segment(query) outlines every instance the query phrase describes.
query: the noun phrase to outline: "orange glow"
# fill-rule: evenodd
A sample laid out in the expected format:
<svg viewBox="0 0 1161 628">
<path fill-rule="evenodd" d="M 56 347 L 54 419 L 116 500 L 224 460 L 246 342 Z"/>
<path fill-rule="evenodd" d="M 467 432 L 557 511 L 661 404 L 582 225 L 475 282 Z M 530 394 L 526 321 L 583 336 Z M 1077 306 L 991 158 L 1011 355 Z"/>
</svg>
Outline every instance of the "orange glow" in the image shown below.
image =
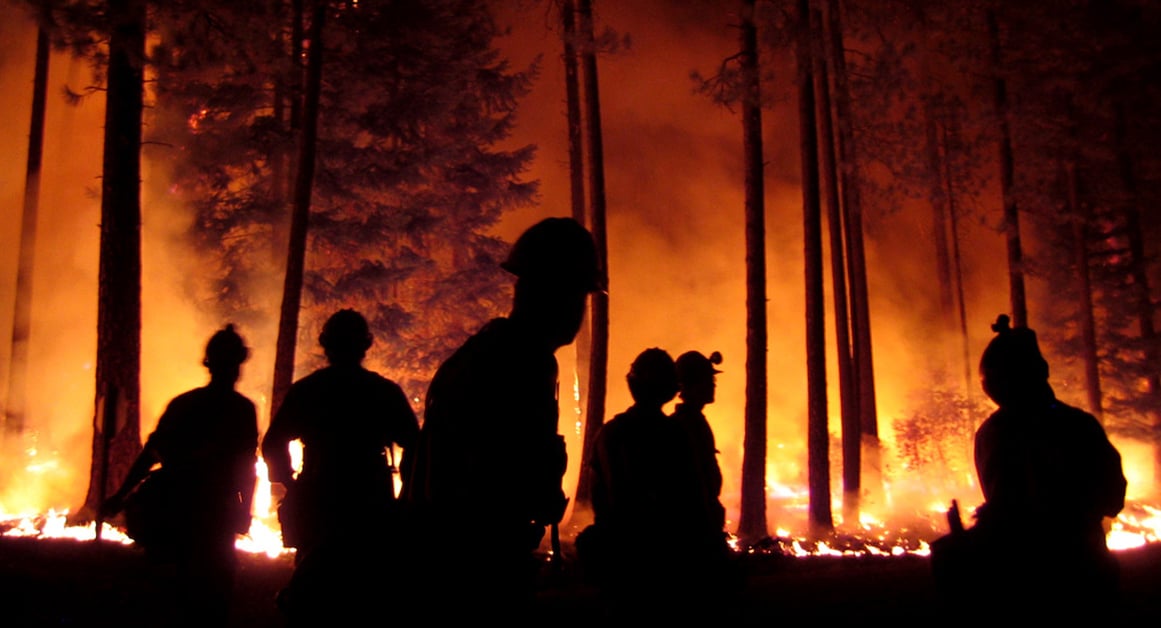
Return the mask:
<svg viewBox="0 0 1161 628">
<path fill-rule="evenodd" d="M 716 402 L 705 409 L 717 440 L 724 480 L 722 499 L 730 527 L 739 521 L 745 388 L 745 260 L 740 121 L 736 114 L 693 93 L 690 70 L 710 71 L 737 50 L 733 16 L 724 8 L 715 24 L 682 3 L 670 3 L 673 14 L 659 15 L 628 2 L 603 4 L 600 19 L 633 37 L 633 49 L 600 57 L 608 203 L 610 332 L 607 418 L 631 404 L 623 376 L 642 347 L 661 346 L 675 356 L 689 349 L 723 352 Z M 906 468 L 892 422 L 915 412 L 913 396 L 933 386 L 925 363 L 933 349 L 958 343 L 931 330 L 929 307 L 917 295 L 935 291 L 931 276 L 930 225 L 907 207 L 868 226 L 868 260 L 882 457 L 877 467 L 866 469 L 859 521 L 843 521 L 841 500 L 831 500 L 841 540 L 810 541 L 807 522 L 806 403 L 801 197 L 798 179 L 797 122 L 781 101 L 764 113 L 767 143 L 768 367 L 766 492 L 768 527 L 784 551 L 794 555 L 927 554 L 929 539 L 947 530 L 943 513 L 954 498 L 964 507 L 965 520 L 982 498 L 970 464 L 949 464 L 932 471 Z M 44 175 L 36 259 L 29 400 L 30 429 L 17 457 L 0 460 L 0 476 L 26 479 L 0 488 L 0 531 L 9 536 L 94 538 L 94 529 L 65 526 L 67 508 L 83 501 L 91 463 L 101 142 L 104 102 L 98 93 L 71 107 L 56 96 L 66 84 L 77 91 L 91 82 L 86 64 L 59 52 L 52 55 Z M 200 269 L 198 256 L 179 239 L 190 219 L 166 192 L 165 161 L 146 149 L 143 176 L 143 293 L 141 434 L 149 434 L 170 398 L 207 380 L 200 362 L 205 339 L 225 321 L 208 319 L 183 289 L 183 280 Z M 500 15 L 514 26 L 513 34 L 498 43 L 516 68 L 542 54 L 541 75 L 521 108 L 511 145 L 537 144 L 539 152 L 526 177 L 540 181 L 541 205 L 514 211 L 495 230 L 509 241 L 540 216 L 570 214 L 560 41 L 540 19 Z M 0 392 L 6 389 L 20 211 L 27 132 L 34 32 L 29 21 L 1 0 L 7 12 L 0 24 L 0 94 L 7 114 L 0 119 L 0 337 Z M 1007 288 L 996 282 L 1004 241 L 982 218 L 963 225 L 970 350 L 977 357 L 988 338 L 987 323 L 1006 308 Z M 1116 550 L 1159 541 L 1161 522 L 1157 505 L 1144 503 L 1155 490 L 1153 446 L 1120 440 L 1132 504 L 1112 523 L 1107 542 Z M 574 348 L 560 350 L 561 426 L 570 454 L 564 489 L 572 495 L 581 469 L 584 424 Z M 256 402 L 264 432 L 274 353 L 273 324 L 260 329 L 239 329 L 253 348 L 238 389 Z M 260 461 L 253 524 L 238 549 L 271 555 L 284 553 L 264 466 Z M 831 438 L 839 439 L 837 372 L 828 372 Z M 831 457 L 832 496 L 841 496 L 841 460 Z M 1029 283 L 1032 313 L 1053 288 Z M 124 534 L 105 528 L 103 538 L 125 543 Z M 205 109 L 187 120 L 192 129 L 209 113 Z M 1078 404 L 1077 391 L 1061 390 L 1063 400 Z M 418 406 L 425 391 L 407 390 Z"/>
</svg>

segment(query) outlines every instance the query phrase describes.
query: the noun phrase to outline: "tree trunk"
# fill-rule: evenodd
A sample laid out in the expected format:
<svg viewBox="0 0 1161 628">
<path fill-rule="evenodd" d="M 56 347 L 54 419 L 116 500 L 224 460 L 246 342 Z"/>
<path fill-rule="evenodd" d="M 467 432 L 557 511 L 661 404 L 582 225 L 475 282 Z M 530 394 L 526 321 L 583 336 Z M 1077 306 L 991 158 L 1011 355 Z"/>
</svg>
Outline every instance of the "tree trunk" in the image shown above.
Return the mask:
<svg viewBox="0 0 1161 628">
<path fill-rule="evenodd" d="M 830 499 L 829 441 L 826 378 L 821 209 L 819 194 L 818 138 L 816 121 L 810 0 L 798 0 L 798 25 L 797 64 L 804 231 L 807 381 L 808 385 L 808 455 L 809 521 L 811 532 L 817 536 L 834 531 Z"/>
<path fill-rule="evenodd" d="M 931 357 L 937 360 L 936 368 L 940 380 L 946 379 L 952 361 L 943 339 L 956 328 L 956 312 L 953 290 L 952 264 L 948 228 L 948 197 L 950 190 L 945 188 L 942 172 L 943 157 L 937 107 L 931 96 L 923 98 L 926 132 L 927 174 L 929 186 L 932 215 L 932 229 L 935 248 L 936 276 L 939 301 L 938 349 Z"/>
<path fill-rule="evenodd" d="M 569 164 L 571 212 L 574 219 L 583 224 L 588 224 L 586 207 L 583 123 L 581 108 L 581 91 L 577 48 L 578 32 L 576 21 L 576 8 L 574 0 L 564 0 L 561 10 L 563 57 L 565 72 L 567 129 Z M 587 461 L 602 423 L 590 419 L 587 412 L 588 370 L 591 366 L 592 320 L 592 315 L 584 321 L 575 341 L 577 384 L 577 403 L 582 405 L 583 429 L 579 477 L 574 500 L 577 509 L 587 512 L 591 511 L 591 478 L 587 470 Z"/>
<path fill-rule="evenodd" d="M 96 405 L 90 483 L 85 502 L 74 518 L 79 522 L 93 520 L 104 497 L 116 490 L 141 449 L 139 398 L 141 311 L 141 250 L 140 155 L 143 115 L 143 67 L 145 59 L 146 4 L 144 0 L 108 0 L 110 31 L 103 154 L 98 299 L 98 335 L 95 386 Z"/>
<path fill-rule="evenodd" d="M 757 33 L 754 18 L 755 0 L 741 0 L 741 45 L 743 149 L 744 155 L 746 278 L 747 295 L 746 302 L 746 377 L 740 519 L 738 533 L 744 543 L 751 544 L 767 536 L 765 476 L 767 437 L 767 343 L 764 174 L 760 81 L 757 46 Z"/>
<path fill-rule="evenodd" d="M 1010 284 L 1011 320 L 1013 327 L 1027 327 L 1028 321 L 1023 269 L 1021 237 L 1019 225 L 1019 216 L 1014 187 L 1014 163 L 1008 114 L 1007 84 L 1002 74 L 1002 55 L 998 21 L 994 11 L 989 9 L 987 16 L 991 53 L 992 70 L 995 75 L 993 82 L 994 109 L 999 129 L 999 153 L 1005 236 L 1006 236 Z"/>
<path fill-rule="evenodd" d="M 974 362 L 971 352 L 966 309 L 966 301 L 963 278 L 958 226 L 958 212 L 954 190 L 950 151 L 951 121 L 945 118 L 940 125 L 940 132 L 944 155 L 942 174 L 942 181 L 946 194 L 956 302 L 959 333 L 961 339 L 961 343 L 965 398 L 969 400 L 975 394 L 976 386 L 973 378 Z"/>
<path fill-rule="evenodd" d="M 600 271 L 604 277 L 608 277 L 605 187 L 599 89 L 591 0 L 579 0 L 577 4 L 581 39 L 584 47 L 581 55 L 589 158 L 588 162 L 589 188 L 591 203 L 590 227 L 596 246 Z M 591 295 L 590 306 L 591 345 L 585 418 L 585 440 L 590 443 L 604 422 L 607 388 L 608 337 L 608 293 L 598 292 Z"/>
<path fill-rule="evenodd" d="M 826 55 L 815 49 L 812 62 L 817 75 L 819 145 L 821 150 L 821 183 L 826 192 L 832 279 L 836 350 L 842 433 L 843 521 L 849 525 L 858 524 L 861 471 L 861 432 L 853 378 L 853 364 L 851 350 L 849 305 L 842 212 L 838 182 L 830 86 Z M 812 23 L 821 26 L 821 18 L 816 9 Z"/>
<path fill-rule="evenodd" d="M 31 310 L 37 221 L 42 160 L 49 54 L 49 39 L 45 28 L 41 25 L 37 33 L 32 104 L 20 237 L 10 361 L 9 365 L 7 405 L 3 419 L 4 429 L 1 438 L 19 440 L 26 427 L 26 404 L 29 339 L 31 332 Z"/>
<path fill-rule="evenodd" d="M 305 254 L 315 166 L 315 150 L 323 58 L 322 34 L 326 10 L 326 1 L 316 0 L 311 21 L 310 47 L 308 52 L 307 75 L 302 113 L 302 130 L 299 143 L 299 156 L 296 174 L 294 200 L 278 331 L 271 406 L 271 417 L 276 412 L 293 381 L 299 316 L 305 261 Z"/>
<path fill-rule="evenodd" d="M 862 201 L 856 165 L 857 159 L 852 123 L 849 90 L 846 70 L 840 11 L 838 0 L 827 0 L 827 8 L 829 57 L 833 66 L 834 103 L 838 132 L 836 148 L 841 184 L 847 249 L 848 279 L 850 283 L 850 304 L 855 383 L 863 442 L 862 465 L 864 476 L 861 485 L 866 493 L 881 494 L 881 468 L 877 421 L 875 385 L 862 216 Z"/>
<path fill-rule="evenodd" d="M 1139 333 L 1145 353 L 1146 392 L 1154 431 L 1154 491 L 1161 494 L 1161 437 L 1155 436 L 1161 432 L 1161 348 L 1158 344 L 1158 337 L 1154 322 L 1154 308 L 1148 279 L 1146 255 L 1140 216 L 1138 186 L 1134 159 L 1129 151 L 1127 137 L 1127 115 L 1123 105 L 1118 104 L 1115 113 L 1115 144 L 1120 174 L 1129 202 L 1125 209 L 1126 229 L 1129 242 L 1131 273 L 1135 295 Z"/>
<path fill-rule="evenodd" d="M 1076 288 L 1078 292 L 1082 347 L 1082 353 L 1085 370 L 1085 386 L 1088 410 L 1099 419 L 1103 418 L 1102 397 L 1099 368 L 1094 311 L 1087 242 L 1088 236 L 1087 222 L 1089 217 L 1079 201 L 1078 181 L 1075 161 L 1071 161 L 1065 166 L 1068 212 L 1072 225 L 1073 256 L 1076 269 Z"/>
</svg>

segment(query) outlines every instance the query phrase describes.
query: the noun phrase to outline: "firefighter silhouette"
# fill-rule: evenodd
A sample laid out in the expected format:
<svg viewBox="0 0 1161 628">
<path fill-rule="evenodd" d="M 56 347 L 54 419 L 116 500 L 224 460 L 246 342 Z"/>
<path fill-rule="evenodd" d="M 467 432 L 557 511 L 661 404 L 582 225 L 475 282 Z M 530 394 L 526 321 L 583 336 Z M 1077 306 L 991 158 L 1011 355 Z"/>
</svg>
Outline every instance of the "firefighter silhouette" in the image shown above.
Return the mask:
<svg viewBox="0 0 1161 628">
<path fill-rule="evenodd" d="M 279 600 L 289 620 L 294 624 L 313 625 L 323 619 L 360 618 L 367 612 L 381 610 L 381 595 L 395 584 L 387 568 L 396 552 L 402 517 L 396 500 L 393 471 L 386 452 L 397 445 L 405 457 L 418 436 L 418 420 L 400 386 L 361 364 L 373 341 L 366 318 L 352 309 L 343 309 L 328 318 L 318 338 L 329 364 L 295 382 L 280 405 L 262 442 L 262 454 L 268 466 L 272 488 L 285 487 L 279 513 L 285 543 L 297 548 L 295 573 Z M 294 478 L 288 447 L 292 440 L 300 440 L 303 448 L 302 471 Z"/>
<path fill-rule="evenodd" d="M 1126 483 L 1119 454 L 1097 419 L 1091 414 L 1059 401 L 1048 381 L 1049 368 L 1040 351 L 1035 331 L 1024 327 L 1011 328 L 1008 316 L 1000 315 L 992 328 L 996 334 L 980 357 L 981 387 L 999 407 L 981 425 L 975 435 L 975 466 L 985 501 L 975 512 L 975 525 L 962 532 L 954 532 L 933 545 L 933 567 L 942 590 L 954 600 L 964 600 L 1008 616 L 1065 618 L 1115 612 L 1118 587 L 1117 564 L 1106 545 L 1103 519 L 1116 516 L 1124 506 Z"/>
<path fill-rule="evenodd" d="M 193 626 L 224 626 L 227 621 L 236 572 L 235 539 L 249 530 L 253 494 L 255 489 L 258 431 L 255 404 L 234 389 L 249 351 L 232 325 L 228 325 L 208 339 L 203 362 L 210 372 L 209 384 L 181 394 L 170 401 L 118 491 L 101 506 L 108 516 L 125 510 L 127 530 L 149 555 L 177 566 L 175 623 Z"/>
<path fill-rule="evenodd" d="M 488 321 L 439 367 L 427 394 L 423 424 L 412 471 L 405 489 L 407 503 L 417 518 L 421 543 L 431 551 L 422 562 L 440 573 L 422 576 L 436 585 L 418 594 L 438 597 L 452 589 L 457 597 L 467 596 L 464 607 L 450 608 L 437 599 L 429 606 L 432 613 L 488 612 L 509 613 L 526 609 L 534 588 L 537 564 L 534 555 L 548 527 L 559 522 L 568 503 L 560 485 L 567 461 L 563 438 L 558 433 L 558 366 L 554 352 L 573 341 L 581 326 L 589 293 L 604 289 L 592 237 L 584 227 L 570 218 L 549 218 L 532 225 L 514 243 L 502 267 L 516 277 L 510 314 Z"/>
</svg>

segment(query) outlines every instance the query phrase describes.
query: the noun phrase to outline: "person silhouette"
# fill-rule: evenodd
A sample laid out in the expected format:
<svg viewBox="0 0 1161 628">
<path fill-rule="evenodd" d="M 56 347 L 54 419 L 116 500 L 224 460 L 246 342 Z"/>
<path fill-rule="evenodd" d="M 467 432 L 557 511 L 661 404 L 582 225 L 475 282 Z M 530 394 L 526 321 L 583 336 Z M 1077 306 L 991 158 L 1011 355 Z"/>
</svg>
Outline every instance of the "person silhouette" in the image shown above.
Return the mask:
<svg viewBox="0 0 1161 628">
<path fill-rule="evenodd" d="M 293 383 L 273 418 L 261 445 L 273 491 L 285 493 L 279 508 L 285 543 L 297 548 L 295 572 L 278 600 L 289 621 L 296 625 L 313 625 L 347 618 L 361 621 L 367 612 L 381 612 L 383 590 L 394 585 L 393 570 L 385 568 L 397 551 L 402 525 L 388 451 L 399 445 L 405 458 L 418 437 L 418 419 L 400 385 L 364 367 L 362 363 L 374 340 L 365 317 L 352 309 L 342 309 L 328 318 L 318 338 L 329 364 Z M 289 452 L 289 443 L 295 439 L 302 443 L 302 469 L 295 478 Z"/>
<path fill-rule="evenodd" d="M 1049 366 L 1041 354 L 1035 332 L 1025 327 L 1011 327 L 1007 315 L 1000 315 L 992 328 L 995 334 L 979 361 L 982 388 L 998 407 L 978 428 L 974 442 L 975 467 L 985 502 L 975 511 L 975 524 L 964 533 L 971 542 L 967 573 L 952 582 L 960 587 L 952 596 L 962 595 L 1005 616 L 1065 618 L 1115 612 L 1118 585 L 1117 564 L 1107 547 L 1103 518 L 1116 516 L 1123 507 L 1127 485 L 1118 451 L 1110 442 L 1100 422 L 1091 414 L 1059 401 L 1048 381 Z"/>
<path fill-rule="evenodd" d="M 445 583 L 425 592 L 429 610 L 436 615 L 511 615 L 526 611 L 533 597 L 538 563 L 534 557 L 548 527 L 561 521 L 567 502 L 560 484 L 568 462 L 563 439 L 558 433 L 558 365 L 554 352 L 574 341 L 582 322 L 589 293 L 604 289 L 594 243 L 588 231 L 574 219 L 553 217 L 534 224 L 519 236 L 501 266 L 516 277 L 510 314 L 490 320 L 440 365 L 429 387 L 420 439 L 405 488 L 406 500 L 432 553 L 423 564 L 439 571 L 425 576 L 428 581 Z M 450 587 L 465 604 L 449 606 L 440 599 Z M 465 561 L 460 543 L 469 529 L 472 557 Z"/>
<path fill-rule="evenodd" d="M 196 626 L 226 626 L 237 568 L 235 536 L 249 531 L 256 474 L 258 431 L 255 404 L 234 389 L 243 363 L 250 352 L 231 324 L 212 335 L 206 346 L 203 363 L 210 372 L 209 384 L 183 393 L 170 401 L 118 490 L 103 503 L 102 509 L 109 517 L 126 509 L 127 520 L 134 514 L 134 493 L 151 483 L 156 494 L 160 528 L 139 536 L 147 554 L 175 565 L 177 578 L 174 624 Z"/>
<path fill-rule="evenodd" d="M 679 402 L 671 416 L 682 428 L 688 439 L 698 473 L 700 490 L 703 498 L 707 540 L 716 545 L 724 540 L 725 511 L 720 499 L 722 484 L 722 474 L 717 458 L 717 450 L 713 431 L 703 412 L 705 406 L 715 401 L 716 374 L 722 372 L 715 367 L 722 362 L 721 354 L 715 351 L 708 357 L 697 351 L 689 351 L 680 355 L 676 360 Z"/>
<path fill-rule="evenodd" d="M 679 424 L 666 415 L 662 407 L 674 398 L 678 389 L 677 369 L 671 356 L 661 348 L 648 348 L 635 357 L 626 379 L 634 403 L 600 427 L 586 471 L 592 474 L 593 523 L 582 532 L 576 543 L 586 572 L 602 590 L 611 620 L 628 622 L 678 618 L 695 609 L 691 605 L 701 598 L 701 562 L 696 560 L 700 539 L 705 536 L 702 492 L 689 443 Z"/>
</svg>

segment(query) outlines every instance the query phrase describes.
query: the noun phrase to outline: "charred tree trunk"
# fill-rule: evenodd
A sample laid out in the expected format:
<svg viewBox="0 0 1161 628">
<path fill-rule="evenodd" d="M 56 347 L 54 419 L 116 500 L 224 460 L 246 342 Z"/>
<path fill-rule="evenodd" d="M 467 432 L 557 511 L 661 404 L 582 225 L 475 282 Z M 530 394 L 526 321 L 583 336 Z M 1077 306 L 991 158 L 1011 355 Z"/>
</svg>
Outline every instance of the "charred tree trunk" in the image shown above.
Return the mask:
<svg viewBox="0 0 1161 628">
<path fill-rule="evenodd" d="M 825 343 L 821 209 L 819 189 L 818 140 L 815 109 L 811 16 L 809 0 L 798 0 L 798 24 L 797 65 L 804 230 L 807 383 L 808 387 L 808 454 L 809 522 L 812 533 L 819 535 L 834 531 L 830 499 L 829 439 L 827 405 Z"/>
<path fill-rule="evenodd" d="M 602 133 L 598 76 L 591 0 L 578 0 L 580 34 L 584 48 L 581 55 L 585 110 L 587 121 L 589 191 L 591 202 L 590 227 L 596 246 L 600 273 L 608 278 L 605 188 Z M 585 437 L 590 443 L 604 421 L 607 387 L 608 338 L 608 293 L 597 292 L 592 295 L 590 303 L 591 342 L 587 399 L 585 405 Z"/>
<path fill-rule="evenodd" d="M 951 248 L 958 328 L 961 345 L 965 398 L 970 400 L 976 389 L 973 378 L 973 357 L 971 352 L 967 318 L 961 254 L 959 244 L 958 213 L 951 162 L 951 138 L 950 121 L 945 118 L 940 125 L 940 133 L 943 155 L 941 178 L 947 201 L 947 210 L 950 234 L 949 240 Z"/>
<path fill-rule="evenodd" d="M 1088 237 L 1088 215 L 1079 200 L 1078 179 L 1075 161 L 1070 161 L 1065 168 L 1068 210 L 1072 226 L 1073 261 L 1076 267 L 1076 288 L 1078 292 L 1082 347 L 1082 352 L 1085 374 L 1085 386 L 1088 410 L 1099 419 L 1103 418 L 1102 396 L 1099 369 L 1093 299 L 1092 292 L 1087 241 Z"/>
<path fill-rule="evenodd" d="M 563 0 L 561 11 L 563 58 L 565 73 L 567 130 L 569 163 L 571 212 L 574 219 L 583 224 L 588 224 L 586 206 L 582 103 L 577 46 L 578 42 L 578 31 L 576 23 L 576 8 L 574 0 Z M 577 381 L 577 401 L 581 406 L 584 427 L 582 436 L 581 463 L 575 497 L 576 507 L 586 512 L 591 510 L 591 478 L 587 471 L 587 460 L 601 426 L 600 422 L 590 420 L 585 402 L 589 390 L 587 369 L 591 368 L 592 319 L 591 315 L 583 323 L 575 342 Z"/>
<path fill-rule="evenodd" d="M 755 0 L 741 0 L 741 45 L 743 149 L 744 153 L 746 280 L 747 293 L 746 304 L 746 381 L 741 489 L 741 508 L 738 535 L 747 545 L 767 536 L 765 477 L 767 437 L 767 344 L 764 173 L 762 133 L 761 98 L 758 67 L 757 34 L 754 18 Z"/>
<path fill-rule="evenodd" d="M 140 157 L 143 115 L 143 69 L 145 58 L 146 3 L 142 0 L 109 0 L 108 5 L 110 32 L 103 153 L 98 297 L 98 330 L 93 447 L 90 483 L 83 507 L 76 514 L 76 521 L 91 521 L 105 497 L 118 487 L 141 449 L 139 398 L 141 314 L 141 248 Z"/>
<path fill-rule="evenodd" d="M 863 442 L 862 468 L 874 475 L 868 482 L 865 475 L 861 484 L 865 493 L 872 489 L 876 494 L 881 492 L 881 469 L 872 345 L 862 217 L 862 204 L 853 129 L 839 4 L 837 0 L 827 0 L 827 53 L 833 74 L 835 119 L 838 131 L 836 150 L 841 180 L 843 215 L 845 225 L 850 303 L 854 376 Z"/>
<path fill-rule="evenodd" d="M 1161 350 L 1154 320 L 1154 307 L 1147 273 L 1145 247 L 1140 216 L 1138 184 L 1134 159 L 1128 147 L 1127 134 L 1128 121 L 1124 105 L 1118 104 L 1115 113 L 1115 138 L 1118 164 L 1122 181 L 1129 200 L 1125 210 L 1125 217 L 1130 257 L 1130 269 L 1135 295 L 1139 332 L 1145 355 L 1146 390 L 1154 432 L 1154 492 L 1161 492 L 1161 417 Z"/>
<path fill-rule="evenodd" d="M 299 142 L 299 156 L 295 182 L 294 205 L 290 230 L 284 283 L 277 340 L 271 408 L 272 415 L 279 407 L 293 381 L 298 327 L 314 171 L 317 128 L 323 57 L 322 35 L 327 3 L 321 0 L 316 0 L 311 21 L 306 81 L 302 114 L 302 130 Z"/>
<path fill-rule="evenodd" d="M 853 378 L 853 362 L 851 353 L 849 304 L 842 216 L 835 151 L 835 142 L 829 76 L 826 61 L 821 51 L 815 50 L 813 54 L 813 66 L 817 75 L 816 79 L 819 143 L 821 155 L 821 183 L 826 192 L 833 295 L 836 351 L 842 433 L 843 521 L 848 524 L 858 522 L 861 475 L 861 431 Z M 813 22 L 816 33 L 822 22 L 818 11 L 813 11 Z"/>
<path fill-rule="evenodd" d="M 946 379 L 952 361 L 944 339 L 956 329 L 956 311 L 953 290 L 952 256 L 948 228 L 948 212 L 949 190 L 945 187 L 942 172 L 943 157 L 937 107 L 931 96 L 925 98 L 924 109 L 926 132 L 927 173 L 930 186 L 930 205 L 932 212 L 932 228 L 935 248 L 936 276 L 939 299 L 940 324 L 937 328 L 939 332 L 937 340 L 940 350 L 934 354 L 938 356 L 937 371 L 942 379 Z"/>
<path fill-rule="evenodd" d="M 998 21 L 994 11 L 989 10 L 987 14 L 992 70 L 995 75 L 993 82 L 994 107 L 999 133 L 999 160 L 1003 205 L 1004 225 L 1007 247 L 1010 286 L 1011 316 L 1013 327 L 1027 326 L 1028 322 L 1023 266 L 1023 260 L 1018 207 L 1015 199 L 1014 180 L 1014 163 L 1008 114 L 1007 83 L 1002 74 L 1002 53 Z"/>
<path fill-rule="evenodd" d="M 3 419 L 4 430 L 0 437 L 8 439 L 20 439 L 26 427 L 26 404 L 29 345 L 32 324 L 31 312 L 36 234 L 42 160 L 49 54 L 49 40 L 45 28 L 41 25 L 37 33 L 32 103 L 24 194 L 22 209 L 18 264 L 8 380 L 7 405 Z"/>
</svg>

